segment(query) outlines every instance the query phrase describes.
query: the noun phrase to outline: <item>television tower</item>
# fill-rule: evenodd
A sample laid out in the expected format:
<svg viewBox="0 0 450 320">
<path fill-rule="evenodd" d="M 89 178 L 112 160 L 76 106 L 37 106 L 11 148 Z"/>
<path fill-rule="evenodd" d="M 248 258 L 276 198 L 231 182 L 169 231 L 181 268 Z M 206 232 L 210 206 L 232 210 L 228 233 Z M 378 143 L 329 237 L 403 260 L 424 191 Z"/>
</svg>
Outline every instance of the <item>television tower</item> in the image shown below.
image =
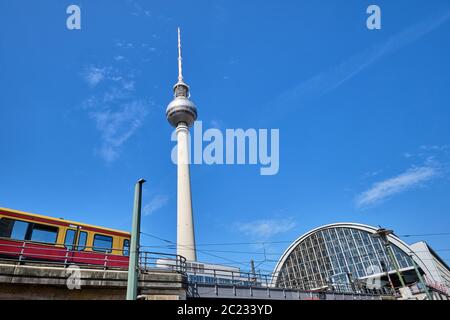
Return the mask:
<svg viewBox="0 0 450 320">
<path fill-rule="evenodd" d="M 167 107 L 166 112 L 167 119 L 172 126 L 176 128 L 177 138 L 177 254 L 183 256 L 189 261 L 197 261 L 196 253 L 191 192 L 190 181 L 189 158 L 188 140 L 189 134 L 189 129 L 197 118 L 197 110 L 195 104 L 189 100 L 189 86 L 183 81 L 182 68 L 181 40 L 180 36 L 180 28 L 178 28 L 178 82 L 173 86 L 174 98 Z"/>
</svg>

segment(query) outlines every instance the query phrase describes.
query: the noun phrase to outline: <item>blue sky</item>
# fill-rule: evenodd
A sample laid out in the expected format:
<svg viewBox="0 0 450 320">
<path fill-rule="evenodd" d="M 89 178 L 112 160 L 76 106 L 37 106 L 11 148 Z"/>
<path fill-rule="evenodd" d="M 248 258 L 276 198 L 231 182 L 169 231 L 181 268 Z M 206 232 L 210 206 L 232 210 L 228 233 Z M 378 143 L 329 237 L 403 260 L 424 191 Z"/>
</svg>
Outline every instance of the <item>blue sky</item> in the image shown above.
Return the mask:
<svg viewBox="0 0 450 320">
<path fill-rule="evenodd" d="M 450 125 L 450 43 L 450 5 L 447 0 L 381 1 L 343 0 L 295 1 L 196 1 L 195 5 L 186 1 L 19 1 L 0 2 L 0 147 L 0 206 L 7 207 L 126 230 L 130 229 L 134 182 L 145 177 L 143 231 L 171 241 L 176 241 L 176 168 L 170 158 L 172 129 L 165 119 L 165 107 L 172 98 L 171 90 L 177 76 L 176 26 L 182 26 L 184 73 L 205 128 L 278 128 L 280 132 L 280 172 L 273 176 L 259 176 L 259 165 L 219 166 L 193 165 L 191 171 L 196 237 L 202 261 L 234 263 L 245 269 L 250 258 L 255 259 L 262 270 L 269 270 L 289 243 L 254 244 L 291 240 L 322 224 L 346 221 L 380 225 L 394 229 L 399 235 L 450 232 Z M 366 8 L 371 4 L 380 5 L 382 12 L 382 30 L 369 31 L 366 27 Z M 81 7 L 82 29 L 70 31 L 66 28 L 66 8 L 73 3 Z M 449 249 L 449 236 L 404 238 L 408 242 L 425 239 L 436 249 Z M 143 245 L 160 246 L 168 243 L 143 236 Z M 248 245 L 205 246 L 206 243 L 252 242 Z M 442 257 L 450 260 L 450 251 L 439 251 Z M 264 247 L 269 254 L 264 261 Z"/>
</svg>

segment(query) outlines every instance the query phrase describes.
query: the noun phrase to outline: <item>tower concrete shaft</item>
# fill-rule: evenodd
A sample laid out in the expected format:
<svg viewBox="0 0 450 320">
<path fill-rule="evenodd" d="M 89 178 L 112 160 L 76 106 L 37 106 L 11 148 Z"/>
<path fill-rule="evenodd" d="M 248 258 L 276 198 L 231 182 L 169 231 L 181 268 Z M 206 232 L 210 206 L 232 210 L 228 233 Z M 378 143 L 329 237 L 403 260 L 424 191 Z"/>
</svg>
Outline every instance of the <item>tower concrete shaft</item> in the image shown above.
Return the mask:
<svg viewBox="0 0 450 320">
<path fill-rule="evenodd" d="M 190 181 L 189 156 L 189 150 L 188 146 L 189 132 L 188 126 L 183 123 L 179 123 L 176 129 L 177 135 L 177 155 L 178 159 L 177 170 L 177 248 L 177 254 L 185 257 L 189 261 L 196 261 L 197 259 L 196 253 L 193 212 L 192 207 L 192 201 Z"/>
</svg>

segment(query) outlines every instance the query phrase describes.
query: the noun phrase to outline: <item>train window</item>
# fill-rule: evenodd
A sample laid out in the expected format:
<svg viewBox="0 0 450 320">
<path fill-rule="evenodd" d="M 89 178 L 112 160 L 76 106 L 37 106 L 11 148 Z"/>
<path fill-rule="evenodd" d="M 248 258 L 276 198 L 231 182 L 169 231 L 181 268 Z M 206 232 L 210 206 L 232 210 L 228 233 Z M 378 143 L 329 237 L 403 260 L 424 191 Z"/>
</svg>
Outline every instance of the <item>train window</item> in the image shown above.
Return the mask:
<svg viewBox="0 0 450 320">
<path fill-rule="evenodd" d="M 72 229 L 67 229 L 64 244 L 65 242 L 65 247 L 70 250 L 73 250 L 75 237 L 76 233 L 76 231 Z"/>
<path fill-rule="evenodd" d="M 32 230 L 30 240 L 32 241 L 48 243 L 56 243 L 57 238 L 58 228 L 56 227 L 48 226 L 44 225 L 34 224 L 32 228 Z"/>
<path fill-rule="evenodd" d="M 83 232 L 80 232 L 78 240 L 78 248 L 77 246 L 78 251 L 82 251 L 85 250 L 87 241 L 87 232 L 81 231 Z"/>
<path fill-rule="evenodd" d="M 13 228 L 14 224 L 14 220 L 9 219 L 5 218 L 1 218 L 0 221 L 0 237 L 6 238 L 10 238 Z"/>
<path fill-rule="evenodd" d="M 26 238 L 27 232 L 30 224 L 28 222 L 20 221 L 16 220 L 15 222 L 14 220 L 14 225 L 11 236 L 12 239 L 21 240 L 25 240 Z"/>
<path fill-rule="evenodd" d="M 128 239 L 125 239 L 123 245 L 123 255 L 125 256 L 129 256 L 130 242 Z"/>
<path fill-rule="evenodd" d="M 108 253 L 110 253 L 112 248 L 113 238 L 109 236 L 99 235 L 101 234 L 95 234 L 93 244 L 93 250 Z"/>
</svg>

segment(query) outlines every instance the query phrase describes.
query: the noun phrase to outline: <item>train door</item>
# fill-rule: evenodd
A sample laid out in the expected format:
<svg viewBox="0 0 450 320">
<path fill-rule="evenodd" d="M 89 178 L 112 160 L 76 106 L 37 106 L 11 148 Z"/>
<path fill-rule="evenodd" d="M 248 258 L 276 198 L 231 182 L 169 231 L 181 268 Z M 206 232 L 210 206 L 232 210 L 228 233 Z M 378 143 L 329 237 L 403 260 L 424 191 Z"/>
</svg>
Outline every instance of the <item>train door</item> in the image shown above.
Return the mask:
<svg viewBox="0 0 450 320">
<path fill-rule="evenodd" d="M 76 242 L 74 246 L 73 253 L 73 263 L 82 265 L 85 264 L 96 264 L 93 255 L 93 253 L 88 246 L 88 240 L 89 236 L 88 232 L 83 230 L 82 227 L 77 227 L 77 233 Z"/>
<path fill-rule="evenodd" d="M 76 245 L 76 251 L 83 251 L 86 249 L 87 245 L 87 241 L 88 235 L 86 231 L 79 230 L 82 228 L 78 228 L 77 242 Z"/>
<path fill-rule="evenodd" d="M 75 249 L 77 244 L 77 240 L 78 228 L 71 227 L 66 229 L 65 239 L 64 241 L 64 245 L 67 251 L 66 254 L 66 263 L 71 263 L 73 262 L 74 252 Z"/>
</svg>

